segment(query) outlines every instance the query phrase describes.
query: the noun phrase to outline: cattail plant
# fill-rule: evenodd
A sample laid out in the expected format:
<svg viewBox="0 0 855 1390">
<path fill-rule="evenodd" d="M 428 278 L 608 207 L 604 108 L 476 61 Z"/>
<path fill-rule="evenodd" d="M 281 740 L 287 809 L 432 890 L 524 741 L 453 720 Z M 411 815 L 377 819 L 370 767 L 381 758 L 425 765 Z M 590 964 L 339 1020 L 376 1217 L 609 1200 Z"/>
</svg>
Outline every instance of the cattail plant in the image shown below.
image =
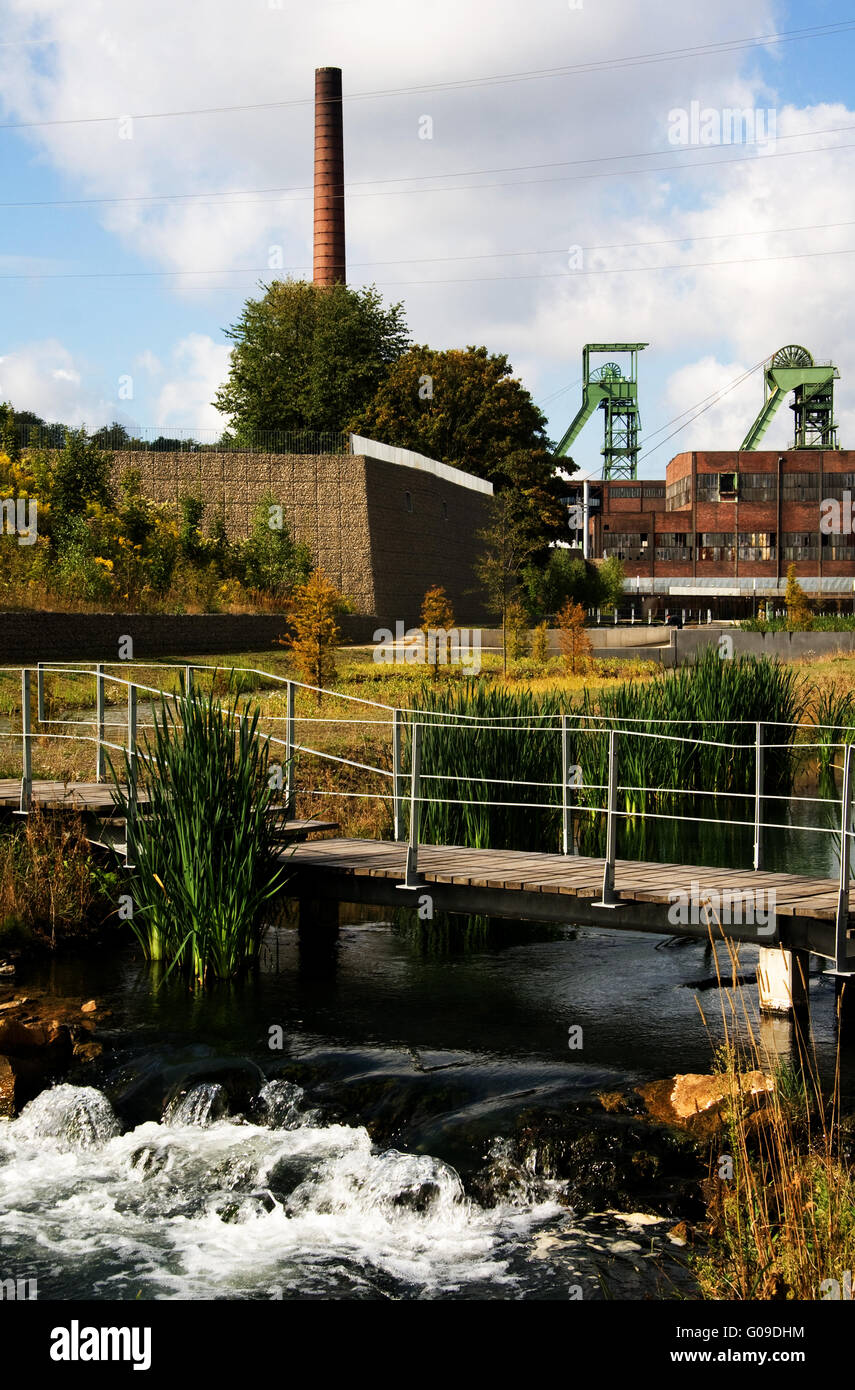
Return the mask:
<svg viewBox="0 0 855 1390">
<path fill-rule="evenodd" d="M 592 694 L 586 689 L 576 705 L 556 691 L 540 695 L 471 681 L 443 691 L 426 689 L 412 702 L 411 715 L 423 724 L 421 833 L 428 842 L 526 850 L 557 847 L 561 818 L 561 715 L 568 715 L 569 762 L 580 769 L 581 782 L 573 790 L 573 803 L 583 814 L 575 817 L 585 853 L 600 854 L 604 819 L 595 809 L 605 805 L 609 727 L 619 729 L 619 766 L 621 833 L 629 848 L 650 812 L 690 816 L 685 791 L 717 792 L 723 799 L 718 817 L 724 823 L 744 818 L 738 795 L 753 795 L 756 724 L 762 722 L 764 743 L 777 745 L 766 750 L 764 781 L 769 796 L 791 789 L 796 760 L 795 725 L 805 712 L 805 685 L 791 667 L 765 658 L 720 659 L 716 649 L 707 649 L 691 664 L 647 682 L 629 682 Z M 665 836 L 680 822 L 658 821 L 655 828 Z M 715 799 L 710 796 L 708 815 L 715 818 Z M 676 847 L 668 857 L 680 858 Z"/>
<path fill-rule="evenodd" d="M 192 689 L 155 710 L 153 736 L 133 759 L 126 754 L 123 783 L 113 771 L 116 799 L 127 821 L 128 858 L 135 871 L 133 928 L 148 960 L 163 962 L 198 981 L 232 978 L 256 958 L 263 937 L 265 908 L 284 883 L 285 873 L 275 857 L 276 810 L 268 777 L 268 742 L 258 735 L 258 710 L 241 704 L 237 694 L 225 706 L 215 696 Z"/>
</svg>

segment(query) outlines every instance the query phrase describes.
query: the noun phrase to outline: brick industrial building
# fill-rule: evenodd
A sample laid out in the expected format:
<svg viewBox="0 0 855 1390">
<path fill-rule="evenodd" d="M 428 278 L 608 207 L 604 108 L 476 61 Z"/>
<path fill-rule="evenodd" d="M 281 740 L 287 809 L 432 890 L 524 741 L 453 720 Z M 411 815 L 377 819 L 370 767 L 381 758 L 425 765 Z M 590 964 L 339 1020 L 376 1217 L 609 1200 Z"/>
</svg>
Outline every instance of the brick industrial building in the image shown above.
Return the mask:
<svg viewBox="0 0 855 1390">
<path fill-rule="evenodd" d="M 855 534 L 847 520 L 855 490 L 855 452 L 809 448 L 781 452 L 753 450 L 680 453 L 667 464 L 665 478 L 588 482 L 588 553 L 595 558 L 617 556 L 624 564 L 630 601 L 636 594 L 643 611 L 711 610 L 715 616 L 746 616 L 760 602 L 782 607 L 788 567 L 793 563 L 804 591 L 830 609 L 850 605 L 855 595 Z M 830 500 L 842 505 L 842 524 L 821 529 L 821 506 Z M 582 490 L 571 483 L 569 501 L 582 502 Z"/>
</svg>

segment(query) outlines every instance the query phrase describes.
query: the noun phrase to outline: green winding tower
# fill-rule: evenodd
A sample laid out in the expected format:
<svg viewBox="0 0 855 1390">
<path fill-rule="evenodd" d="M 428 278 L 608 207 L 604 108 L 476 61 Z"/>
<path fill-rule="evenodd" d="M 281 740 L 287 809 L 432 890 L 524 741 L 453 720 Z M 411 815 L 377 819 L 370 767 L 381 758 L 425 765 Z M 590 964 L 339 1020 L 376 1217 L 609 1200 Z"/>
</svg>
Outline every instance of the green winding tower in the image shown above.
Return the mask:
<svg viewBox="0 0 855 1390">
<path fill-rule="evenodd" d="M 838 448 L 836 424 L 833 417 L 833 384 L 840 374 L 834 363 L 817 363 L 806 348 L 793 343 L 776 351 L 766 365 L 764 373 L 765 392 L 763 406 L 741 445 L 741 450 L 750 451 L 758 448 L 780 404 L 789 392 L 794 393 L 791 408 L 794 413 L 794 449 L 815 448 L 829 450 Z"/>
<path fill-rule="evenodd" d="M 558 445 L 557 456 L 564 457 L 588 420 L 599 406 L 604 413 L 603 479 L 608 480 L 618 478 L 636 479 L 639 446 L 640 416 L 638 406 L 637 355 L 648 343 L 589 343 L 583 346 L 583 402 L 579 411 Z M 590 360 L 592 354 L 630 354 L 629 375 L 624 375 L 618 362 L 611 360 L 591 371 Z"/>
</svg>

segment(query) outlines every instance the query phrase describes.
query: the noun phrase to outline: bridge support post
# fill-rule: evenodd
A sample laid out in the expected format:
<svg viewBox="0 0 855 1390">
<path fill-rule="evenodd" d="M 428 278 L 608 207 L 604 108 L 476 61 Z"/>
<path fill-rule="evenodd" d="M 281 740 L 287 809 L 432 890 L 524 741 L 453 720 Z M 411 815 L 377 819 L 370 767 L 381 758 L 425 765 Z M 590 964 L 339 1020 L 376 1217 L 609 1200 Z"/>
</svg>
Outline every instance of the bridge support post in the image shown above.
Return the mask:
<svg viewBox="0 0 855 1390">
<path fill-rule="evenodd" d="M 808 1003 L 809 953 L 801 950 L 790 950 L 779 947 L 760 947 L 757 970 L 760 1010 L 765 1013 L 788 1014 L 794 1009 L 804 1009 Z"/>
<path fill-rule="evenodd" d="M 37 665 L 37 717 L 40 724 L 45 723 L 45 698 L 44 669 L 43 665 L 40 661 Z"/>
<path fill-rule="evenodd" d="M 317 942 L 337 936 L 339 929 L 339 903 L 336 899 L 328 898 L 300 897 L 298 907 L 298 928 L 301 944 L 306 940 Z"/>
<path fill-rule="evenodd" d="M 22 711 L 22 774 L 20 804 L 20 811 L 25 814 L 29 813 L 32 803 L 32 748 L 31 725 L 31 672 L 23 668 L 21 689 Z"/>
<path fill-rule="evenodd" d="M 754 810 L 754 840 L 753 863 L 754 871 L 759 870 L 762 866 L 762 804 L 764 777 L 764 752 L 762 740 L 763 727 L 761 722 L 757 722 L 755 733 L 755 787 Z"/>
<path fill-rule="evenodd" d="M 105 763 L 105 750 L 103 745 L 105 732 L 105 691 L 104 668 L 99 662 L 96 669 L 96 781 L 100 782 L 104 780 L 106 768 Z"/>
<path fill-rule="evenodd" d="M 185 668 L 184 691 L 185 696 L 189 697 L 191 695 L 193 687 L 193 669 L 191 665 L 187 665 Z"/>
<path fill-rule="evenodd" d="M 296 796 L 294 761 L 295 751 L 295 690 L 294 683 L 289 680 L 286 686 L 286 732 L 285 809 L 287 817 L 293 818 L 295 812 Z"/>
<path fill-rule="evenodd" d="M 608 758 L 608 783 L 606 817 L 606 850 L 602 896 L 601 900 L 592 906 L 614 909 L 622 905 L 615 890 L 615 864 L 616 860 L 618 760 L 617 755 L 617 731 L 613 729 L 609 731 Z"/>
</svg>

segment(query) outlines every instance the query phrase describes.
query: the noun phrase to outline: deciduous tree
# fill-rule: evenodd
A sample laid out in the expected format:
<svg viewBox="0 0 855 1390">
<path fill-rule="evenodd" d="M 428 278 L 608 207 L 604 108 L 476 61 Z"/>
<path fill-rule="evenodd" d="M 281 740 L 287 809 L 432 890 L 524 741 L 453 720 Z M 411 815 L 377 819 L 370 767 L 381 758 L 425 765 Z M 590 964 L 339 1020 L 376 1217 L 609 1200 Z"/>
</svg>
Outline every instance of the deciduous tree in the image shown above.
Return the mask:
<svg viewBox="0 0 855 1390">
<path fill-rule="evenodd" d="M 306 680 L 320 690 L 331 682 L 336 672 L 336 650 L 340 634 L 337 618 L 341 613 L 350 611 L 350 604 L 318 567 L 311 573 L 305 583 L 296 588 L 289 603 L 288 610 L 291 632 L 279 642 L 291 649 L 299 669 Z M 318 693 L 318 704 L 322 696 Z"/>
<path fill-rule="evenodd" d="M 426 639 L 426 649 L 433 679 L 437 679 L 440 653 L 440 642 L 435 640 L 431 651 L 430 632 L 448 632 L 455 627 L 455 619 L 451 603 L 444 587 L 436 585 L 426 591 L 421 608 L 420 623 Z"/>
<path fill-rule="evenodd" d="M 567 600 L 558 615 L 559 633 L 559 647 L 568 670 L 575 675 L 578 669 L 584 670 L 593 652 L 592 644 L 585 627 L 586 615 L 584 607 L 580 604 Z"/>
<path fill-rule="evenodd" d="M 376 288 L 352 289 L 342 284 L 327 287 L 289 279 L 264 286 L 262 298 L 248 300 L 238 321 L 225 333 L 233 342 L 229 376 L 213 400 L 217 409 L 230 417 L 237 441 L 249 444 L 265 431 L 345 431 L 351 418 L 371 400 L 390 366 L 408 348 L 409 336 L 400 303 L 387 307 Z"/>
</svg>

